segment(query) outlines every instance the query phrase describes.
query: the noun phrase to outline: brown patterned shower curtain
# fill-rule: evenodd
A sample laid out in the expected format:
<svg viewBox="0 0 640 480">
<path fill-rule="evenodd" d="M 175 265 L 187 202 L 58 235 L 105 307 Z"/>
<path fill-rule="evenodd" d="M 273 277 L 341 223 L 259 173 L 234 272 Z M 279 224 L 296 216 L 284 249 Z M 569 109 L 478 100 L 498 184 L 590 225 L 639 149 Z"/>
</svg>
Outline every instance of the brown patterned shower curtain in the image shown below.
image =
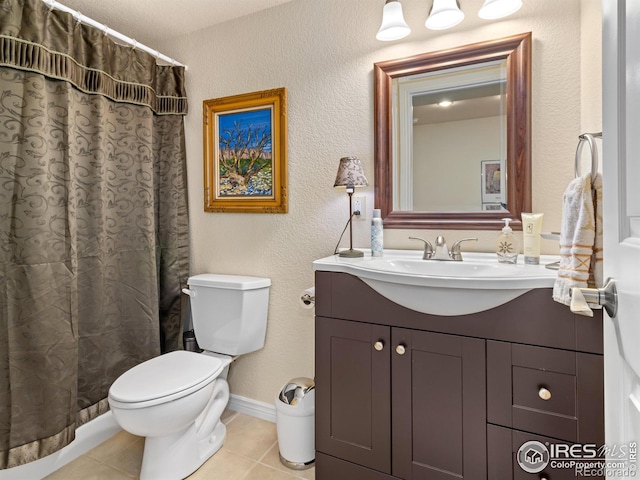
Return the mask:
<svg viewBox="0 0 640 480">
<path fill-rule="evenodd" d="M 181 289 L 188 275 L 188 226 L 183 115 L 187 112 L 183 67 L 157 66 L 153 57 L 130 47 L 117 45 L 100 31 L 79 23 L 69 14 L 51 9 L 39 0 L 0 0 L 0 469 L 13 467 L 53 453 L 73 440 L 76 427 L 109 409 L 106 399 L 110 385 L 123 371 L 162 352 L 182 348 Z"/>
</svg>

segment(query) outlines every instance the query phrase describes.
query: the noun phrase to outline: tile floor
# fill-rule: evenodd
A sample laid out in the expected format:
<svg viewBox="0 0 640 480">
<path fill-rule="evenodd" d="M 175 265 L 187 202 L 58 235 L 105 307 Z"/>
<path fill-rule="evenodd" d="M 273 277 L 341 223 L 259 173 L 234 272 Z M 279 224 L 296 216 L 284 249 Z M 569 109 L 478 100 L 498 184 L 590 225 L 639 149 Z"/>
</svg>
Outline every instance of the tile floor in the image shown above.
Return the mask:
<svg viewBox="0 0 640 480">
<path fill-rule="evenodd" d="M 236 412 L 226 411 L 222 418 L 227 427 L 227 435 L 224 446 L 202 466 L 187 479 L 192 480 L 292 480 L 296 479 L 315 480 L 315 468 L 297 471 L 286 468 L 279 462 L 276 428 L 276 424 Z M 144 439 L 123 431 L 47 477 L 46 480 L 129 480 L 138 478 L 144 444 Z"/>
</svg>

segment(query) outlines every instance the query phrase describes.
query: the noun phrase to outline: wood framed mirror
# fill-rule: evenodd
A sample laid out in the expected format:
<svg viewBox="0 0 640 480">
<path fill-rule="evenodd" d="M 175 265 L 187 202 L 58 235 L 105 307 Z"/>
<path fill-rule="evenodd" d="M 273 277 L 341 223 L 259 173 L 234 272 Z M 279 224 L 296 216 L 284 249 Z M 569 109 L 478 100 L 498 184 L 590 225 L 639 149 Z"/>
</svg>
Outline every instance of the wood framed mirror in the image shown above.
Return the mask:
<svg viewBox="0 0 640 480">
<path fill-rule="evenodd" d="M 531 32 L 504 38 L 374 64 L 375 182 L 375 208 L 381 208 L 385 228 L 463 229 L 496 230 L 503 224 L 501 218 L 511 218 L 514 229 L 521 229 L 521 213 L 531 210 Z M 454 93 L 461 99 L 471 91 L 478 92 L 489 87 L 489 93 L 477 93 L 472 96 L 498 96 L 499 111 L 495 119 L 481 118 L 463 124 L 447 118 L 435 119 L 435 112 L 430 115 L 430 123 L 457 129 L 449 134 L 448 144 L 437 146 L 425 140 L 428 136 L 423 128 L 417 136 L 413 124 L 418 123 L 416 100 L 420 104 L 433 102 L 434 92 Z M 471 137 L 488 123 L 497 123 L 498 141 L 492 153 L 486 153 L 486 147 L 474 144 Z M 454 190 L 473 191 L 474 203 L 471 207 L 467 200 L 445 199 L 441 206 L 434 199 L 418 202 L 417 192 L 435 193 L 439 188 L 441 197 Z M 413 151 L 418 149 L 418 142 L 427 143 L 420 166 L 414 163 Z M 472 166 L 454 163 L 456 156 L 471 157 Z M 453 152 L 453 146 L 461 144 L 467 146 L 467 153 Z M 496 175 L 492 191 L 488 175 Z M 493 69 L 503 76 L 482 73 Z M 474 185 L 468 188 L 464 184 L 466 177 Z"/>
</svg>

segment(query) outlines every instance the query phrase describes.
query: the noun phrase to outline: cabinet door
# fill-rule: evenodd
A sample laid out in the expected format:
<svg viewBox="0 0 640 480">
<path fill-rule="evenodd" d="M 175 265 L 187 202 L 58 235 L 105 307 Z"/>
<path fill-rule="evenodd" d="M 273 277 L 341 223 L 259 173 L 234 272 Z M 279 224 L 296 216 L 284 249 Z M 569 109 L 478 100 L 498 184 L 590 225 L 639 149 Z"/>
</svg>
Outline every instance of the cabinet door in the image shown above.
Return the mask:
<svg viewBox="0 0 640 480">
<path fill-rule="evenodd" d="M 393 475 L 409 480 L 486 479 L 486 404 L 485 369 L 485 340 L 395 328 L 392 331 L 392 375 Z"/>
<path fill-rule="evenodd" d="M 390 435 L 390 327 L 371 324 L 316 317 L 316 449 L 321 452 L 386 473 L 390 473 L 391 456 Z M 325 478 L 318 468 L 318 478 Z"/>
</svg>

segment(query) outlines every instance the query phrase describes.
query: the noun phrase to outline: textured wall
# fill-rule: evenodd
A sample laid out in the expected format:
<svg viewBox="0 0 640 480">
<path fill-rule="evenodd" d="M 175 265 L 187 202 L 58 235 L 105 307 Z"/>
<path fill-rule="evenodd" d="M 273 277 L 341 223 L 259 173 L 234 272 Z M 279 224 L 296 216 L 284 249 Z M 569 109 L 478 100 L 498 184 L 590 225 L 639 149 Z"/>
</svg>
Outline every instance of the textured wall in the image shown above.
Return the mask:
<svg viewBox="0 0 640 480">
<path fill-rule="evenodd" d="M 599 28 L 599 10 L 594 0 L 528 0 L 518 14 L 499 22 L 485 22 L 476 17 L 483 0 L 466 0 L 461 4 L 467 16 L 464 22 L 450 31 L 432 32 L 423 28 L 429 2 L 422 0 L 403 0 L 405 15 L 414 33 L 400 42 L 380 43 L 374 37 L 380 22 L 383 0 L 296 0 L 267 11 L 200 31 L 186 37 L 167 40 L 161 50 L 187 64 L 190 113 L 187 118 L 187 141 L 189 197 L 192 238 L 192 273 L 213 272 L 267 276 L 273 279 L 266 346 L 262 351 L 242 357 L 232 369 L 231 388 L 234 393 L 270 403 L 281 386 L 292 376 L 313 376 L 313 310 L 303 310 L 297 303 L 298 292 L 313 283 L 312 260 L 331 254 L 347 218 L 347 195 L 332 188 L 340 156 L 355 155 L 362 159 L 369 182 L 373 182 L 373 62 L 381 61 L 531 31 L 533 36 L 533 210 L 545 213 L 544 230 L 559 230 L 562 193 L 573 175 L 573 157 L 580 128 L 590 124 L 581 114 L 581 100 L 596 98 L 581 90 L 581 77 L 590 77 L 589 88 L 598 96 L 599 63 L 581 64 L 581 29 Z M 287 87 L 289 98 L 289 214 L 277 215 L 203 213 L 202 134 L 202 100 L 279 87 Z M 385 247 L 417 248 L 407 237 L 412 234 L 435 236 L 436 232 L 426 231 L 386 230 Z M 355 244 L 368 248 L 369 222 L 354 222 Z M 478 250 L 493 250 L 497 232 L 479 232 Z M 362 190 L 367 196 L 368 219 L 373 205 L 373 186 Z M 451 241 L 473 232 L 444 232 Z M 591 15 L 581 17 L 581 4 L 589 5 Z M 557 247 L 543 240 L 544 251 L 555 252 Z M 584 44 L 596 49 L 597 39 Z M 594 102 L 589 109 L 599 116 Z"/>
</svg>

